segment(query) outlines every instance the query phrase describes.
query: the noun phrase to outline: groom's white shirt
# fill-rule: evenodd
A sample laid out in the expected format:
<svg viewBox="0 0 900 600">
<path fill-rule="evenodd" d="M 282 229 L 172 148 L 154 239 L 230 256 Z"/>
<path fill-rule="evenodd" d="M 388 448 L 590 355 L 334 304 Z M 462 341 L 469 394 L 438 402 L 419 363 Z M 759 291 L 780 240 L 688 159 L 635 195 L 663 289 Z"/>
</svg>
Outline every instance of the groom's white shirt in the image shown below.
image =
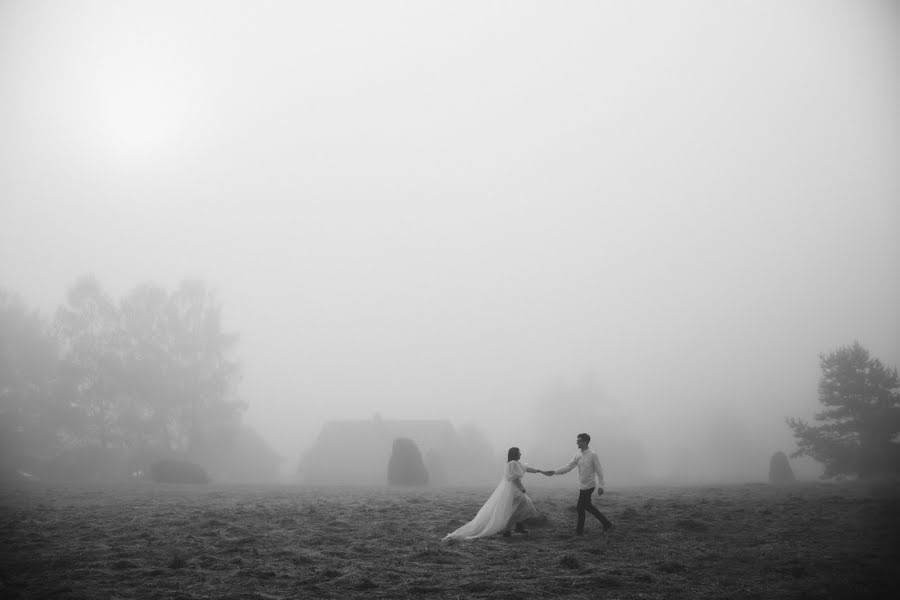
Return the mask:
<svg viewBox="0 0 900 600">
<path fill-rule="evenodd" d="M 595 477 L 597 478 L 599 487 L 604 487 L 604 478 L 601 464 L 600 464 L 598 455 L 592 449 L 588 448 L 578 452 L 568 464 L 555 470 L 554 474 L 563 474 L 568 472 L 577 466 L 579 474 L 580 489 L 589 489 L 595 487 Z"/>
</svg>

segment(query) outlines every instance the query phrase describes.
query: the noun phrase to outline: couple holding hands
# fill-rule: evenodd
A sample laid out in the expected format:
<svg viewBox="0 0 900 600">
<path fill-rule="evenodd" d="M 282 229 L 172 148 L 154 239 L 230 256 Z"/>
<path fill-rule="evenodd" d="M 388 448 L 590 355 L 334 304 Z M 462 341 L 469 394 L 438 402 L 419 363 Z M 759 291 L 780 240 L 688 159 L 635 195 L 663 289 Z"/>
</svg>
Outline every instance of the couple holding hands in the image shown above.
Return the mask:
<svg viewBox="0 0 900 600">
<path fill-rule="evenodd" d="M 539 515 L 527 493 L 521 479 L 527 473 L 541 473 L 547 476 L 566 473 L 578 467 L 580 489 L 577 510 L 576 534 L 583 535 L 586 512 L 590 513 L 602 523 L 604 532 L 611 531 L 615 527 L 590 501 L 597 481 L 598 495 L 603 495 L 604 487 L 603 471 L 596 452 L 589 449 L 590 437 L 587 433 L 579 433 L 576 440 L 579 451 L 567 465 L 555 470 L 539 470 L 519 461 L 521 453 L 516 446 L 508 450 L 508 460 L 503 477 L 493 493 L 471 521 L 444 537 L 443 539 L 474 539 L 491 535 L 502 531 L 504 536 L 510 536 L 513 530 L 519 533 L 526 533 L 522 521 Z"/>
</svg>

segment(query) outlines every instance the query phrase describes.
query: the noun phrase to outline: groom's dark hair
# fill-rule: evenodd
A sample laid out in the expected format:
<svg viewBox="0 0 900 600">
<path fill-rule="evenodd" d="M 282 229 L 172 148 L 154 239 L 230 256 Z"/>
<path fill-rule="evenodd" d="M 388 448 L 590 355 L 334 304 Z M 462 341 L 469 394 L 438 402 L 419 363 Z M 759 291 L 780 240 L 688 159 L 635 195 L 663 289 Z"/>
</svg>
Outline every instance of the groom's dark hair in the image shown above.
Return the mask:
<svg viewBox="0 0 900 600">
<path fill-rule="evenodd" d="M 590 443 L 591 439 L 590 435 L 586 433 L 579 433 L 578 435 L 577 433 L 577 438 L 583 439 L 586 443 Z"/>
<path fill-rule="evenodd" d="M 508 451 L 508 459 L 507 457 L 508 462 L 514 460 L 515 460 L 514 456 L 519 453 L 519 448 L 517 447 L 510 447 Z"/>
</svg>

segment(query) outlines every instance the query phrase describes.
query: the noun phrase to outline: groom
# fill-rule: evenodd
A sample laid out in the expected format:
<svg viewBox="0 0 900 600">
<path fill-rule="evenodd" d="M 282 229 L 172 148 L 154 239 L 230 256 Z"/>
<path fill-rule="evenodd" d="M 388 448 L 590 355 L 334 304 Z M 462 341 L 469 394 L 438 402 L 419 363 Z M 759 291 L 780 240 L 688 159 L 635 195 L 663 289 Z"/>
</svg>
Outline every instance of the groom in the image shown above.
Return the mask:
<svg viewBox="0 0 900 600">
<path fill-rule="evenodd" d="M 579 451 L 568 464 L 553 471 L 546 472 L 546 474 L 565 474 L 577 466 L 579 474 L 580 488 L 577 510 L 577 519 L 576 534 L 583 536 L 586 512 L 590 513 L 602 523 L 604 532 L 610 532 L 616 527 L 592 504 L 591 499 L 595 486 L 595 477 L 598 483 L 598 495 L 602 495 L 604 491 L 604 478 L 602 468 L 598 456 L 594 451 L 589 449 L 590 435 L 586 433 L 578 433 L 576 440 Z"/>
</svg>

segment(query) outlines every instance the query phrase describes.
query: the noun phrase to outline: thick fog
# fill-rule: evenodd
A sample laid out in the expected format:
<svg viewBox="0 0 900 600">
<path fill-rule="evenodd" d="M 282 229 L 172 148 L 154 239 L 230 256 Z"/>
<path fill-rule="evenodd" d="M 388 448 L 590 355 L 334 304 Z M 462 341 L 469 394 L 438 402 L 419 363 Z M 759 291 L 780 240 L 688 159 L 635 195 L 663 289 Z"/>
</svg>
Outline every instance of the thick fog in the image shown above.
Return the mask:
<svg viewBox="0 0 900 600">
<path fill-rule="evenodd" d="M 26 2 L 0 3 L 0 283 L 49 316 L 78 277 L 91 273 L 116 298 L 147 281 L 173 287 L 186 278 L 201 279 L 215 289 L 244 370 L 237 392 L 248 405 L 243 418 L 282 455 L 289 473 L 327 421 L 359 419 L 448 419 L 455 427 L 475 426 L 492 444 L 500 473 L 507 446 L 517 445 L 541 469 L 562 465 L 575 450 L 575 434 L 584 431 L 619 448 L 621 460 L 605 463 L 609 483 L 645 478 L 763 480 L 772 451 L 795 449 L 785 416 L 811 419 L 817 410 L 818 356 L 857 340 L 888 366 L 900 363 L 900 11 L 889 1 L 707 2 Z M 815 478 L 819 470 L 806 464 L 799 474 Z"/>
</svg>

